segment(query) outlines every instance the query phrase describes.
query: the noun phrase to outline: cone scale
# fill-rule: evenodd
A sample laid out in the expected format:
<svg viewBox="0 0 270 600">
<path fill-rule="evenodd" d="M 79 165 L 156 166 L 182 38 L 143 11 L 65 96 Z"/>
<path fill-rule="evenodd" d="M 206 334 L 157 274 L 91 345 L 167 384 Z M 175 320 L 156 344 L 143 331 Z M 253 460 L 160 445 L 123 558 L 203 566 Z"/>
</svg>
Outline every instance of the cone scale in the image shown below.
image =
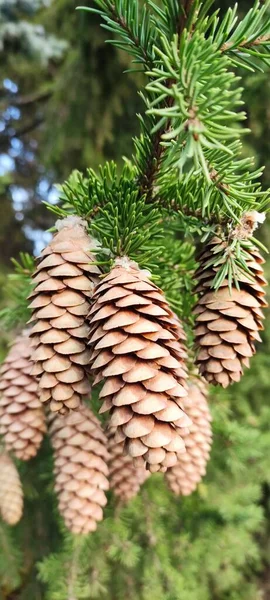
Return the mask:
<svg viewBox="0 0 270 600">
<path fill-rule="evenodd" d="M 145 466 L 136 467 L 131 457 L 124 453 L 124 444 L 115 442 L 115 435 L 113 431 L 111 431 L 108 437 L 109 465 L 109 475 L 110 487 L 114 493 L 124 504 L 139 493 L 140 488 L 149 476 L 149 471 L 146 470 Z"/>
<path fill-rule="evenodd" d="M 95 530 L 99 521 L 103 519 L 103 508 L 106 504 L 107 500 L 104 492 L 109 488 L 107 460 L 108 462 L 107 440 L 98 420 L 89 408 L 82 406 L 76 412 L 72 412 L 63 416 L 59 415 L 51 416 L 50 433 L 54 454 L 55 490 L 58 496 L 59 511 L 63 518 L 68 529 L 75 534 L 87 534 Z"/>
<path fill-rule="evenodd" d="M 167 471 L 165 475 L 166 481 L 170 489 L 177 495 L 188 496 L 194 491 L 206 472 L 206 466 L 209 458 L 212 440 L 211 421 L 211 416 L 207 402 L 206 385 L 197 378 L 193 378 L 192 383 L 189 384 L 188 396 L 184 399 L 183 403 L 185 411 L 192 421 L 190 431 L 184 437 L 186 448 L 186 453 L 179 456 L 177 464 Z"/>
<path fill-rule="evenodd" d="M 88 379 L 90 353 L 87 347 L 87 338 L 89 329 L 85 321 L 94 287 L 98 280 L 99 268 L 93 264 L 94 258 L 89 249 L 92 243 L 86 232 L 85 222 L 77 217 L 68 217 L 56 223 L 58 231 L 51 242 L 43 252 L 33 279 L 35 287 L 34 291 L 31 295 L 32 301 L 30 305 L 34 315 L 31 319 L 34 323 L 32 334 L 34 348 L 33 357 L 35 364 L 33 374 L 38 378 L 41 402 L 49 403 L 51 411 L 63 414 L 78 408 L 83 397 L 88 395 L 90 391 L 90 385 Z"/>
<path fill-rule="evenodd" d="M 28 331 L 25 331 L 16 338 L 0 370 L 0 433 L 3 435 L 7 451 L 11 451 L 19 459 L 26 461 L 35 456 L 39 448 L 46 429 L 45 417 L 41 403 L 38 395 L 38 386 L 35 378 L 31 373 L 33 366 L 31 355 L 32 349 Z"/>
<path fill-rule="evenodd" d="M 195 291 L 199 294 L 199 299 L 194 311 L 196 317 L 195 334 L 195 342 L 198 350 L 197 361 L 200 372 L 208 382 L 217 385 L 222 385 L 225 389 L 228 385 L 240 380 L 245 366 L 249 368 L 249 360 L 255 352 L 255 341 L 261 341 L 259 331 L 263 329 L 262 320 L 264 316 L 261 309 L 266 306 L 264 287 L 267 283 L 264 277 L 262 265 L 264 261 L 259 252 L 254 247 L 247 250 L 248 256 L 247 265 L 250 271 L 250 275 L 241 273 L 238 278 L 239 290 L 233 285 L 230 290 L 227 279 L 223 281 L 217 292 L 211 288 L 218 267 L 209 266 L 209 262 L 215 255 L 216 251 L 226 251 L 227 243 L 215 236 L 208 244 L 199 258 L 200 265 L 197 271 L 196 277 L 199 283 Z"/>
<path fill-rule="evenodd" d="M 149 278 L 148 274 L 128 259 L 118 259 L 112 270 L 97 287 L 93 299 L 94 303 L 89 313 L 92 371 L 96 374 L 95 383 L 105 380 L 99 396 L 102 401 L 101 412 L 110 411 L 109 427 L 116 428 L 116 438 L 118 442 L 124 442 L 125 449 L 135 461 L 136 466 L 146 466 L 152 472 L 160 470 L 164 471 L 176 461 L 176 452 L 185 452 L 185 446 L 180 432 L 189 426 L 190 422 L 182 409 L 182 400 L 186 395 L 186 376 L 183 348 L 179 340 L 179 327 L 162 292 Z"/>
<path fill-rule="evenodd" d="M 10 525 L 14 525 L 18 523 L 22 516 L 23 510 L 23 492 L 19 474 L 15 465 L 10 457 L 4 452 L 0 452 L 0 513 L 4 521 Z"/>
</svg>

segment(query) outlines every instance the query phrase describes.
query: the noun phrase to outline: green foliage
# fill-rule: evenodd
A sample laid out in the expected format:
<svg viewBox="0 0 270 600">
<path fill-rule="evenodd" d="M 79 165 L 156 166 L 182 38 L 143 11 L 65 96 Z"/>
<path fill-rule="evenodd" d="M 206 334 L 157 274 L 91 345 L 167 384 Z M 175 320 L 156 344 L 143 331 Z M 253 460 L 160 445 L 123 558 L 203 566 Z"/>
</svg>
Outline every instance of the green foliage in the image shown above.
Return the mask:
<svg viewBox="0 0 270 600">
<path fill-rule="evenodd" d="M 69 41 L 66 58 L 57 67 L 49 59 L 40 72 L 22 58 L 9 61 L 12 77 L 16 74 L 27 90 L 46 91 L 46 100 L 31 100 L 27 114 L 38 108 L 47 127 L 32 135 L 30 147 L 38 143 L 36 171 L 42 172 L 45 163 L 49 180 L 66 177 L 74 166 L 78 168 L 60 188 L 60 201 L 47 206 L 57 218 L 76 213 L 87 221 L 97 261 L 106 272 L 116 257 L 127 255 L 148 270 L 165 292 L 172 307 L 182 318 L 192 345 L 192 311 L 196 245 L 218 232 L 228 241 L 228 252 L 219 247 L 210 263 L 220 267 L 213 284 L 216 289 L 224 278 L 236 286 L 239 273 L 249 273 L 246 264 L 250 244 L 261 242 L 236 240 L 231 233 L 246 210 L 267 211 L 269 193 L 260 187 L 262 170 L 257 164 L 259 153 L 265 159 L 269 143 L 263 138 L 259 101 L 254 107 L 253 92 L 261 96 L 265 80 L 260 72 L 269 65 L 269 2 L 257 3 L 238 22 L 236 8 L 215 12 L 212 0 L 204 2 L 171 0 L 142 2 L 126 0 L 95 0 L 95 5 L 75 14 L 67 0 L 60 0 L 34 16 L 48 31 Z M 224 600 L 262 600 L 265 573 L 268 569 L 269 489 L 269 370 L 270 330 L 267 324 L 262 351 L 253 359 L 252 370 L 228 392 L 215 392 L 211 399 L 215 442 L 207 476 L 192 497 L 177 499 L 166 491 L 162 475 L 153 475 L 130 505 L 121 508 L 110 495 L 104 519 L 94 534 L 80 539 L 67 534 L 59 518 L 53 488 L 51 451 L 47 438 L 37 459 L 20 466 L 25 495 L 24 520 L 12 532 L 0 522 L 0 598 L 19 600 L 107 600 L 150 600 Z M 24 325 L 30 316 L 27 305 L 34 260 L 23 253 L 10 280 L 11 303 L 0 314 L 2 324 L 9 329 Z M 257 142 L 255 167 L 247 142 L 242 148 L 243 98 L 249 98 L 249 126 L 254 126 Z M 136 82 L 140 88 L 140 101 L 135 101 L 135 79 L 128 73 L 126 83 L 120 79 L 121 70 L 145 72 Z M 133 156 L 130 139 L 137 132 L 133 115 L 139 110 L 140 134 L 134 139 L 133 157 L 119 166 L 119 157 L 124 153 Z M 112 50 L 103 49 L 104 37 L 96 31 L 99 18 L 111 36 Z M 104 154 L 115 159 L 96 169 Z M 97 413 L 99 402 L 95 392 L 91 404 Z M 46 224 L 35 207 L 34 214 L 44 228 Z M 269 98 L 265 90 L 264 111 L 268 110 Z M 131 60 L 117 50 L 130 54 Z"/>
<path fill-rule="evenodd" d="M 1 597 L 6 597 L 21 584 L 21 568 L 23 560 L 23 551 L 18 546 L 18 538 L 10 528 L 2 522 L 0 522 L 0 570 L 1 592 L 2 592 Z"/>
<path fill-rule="evenodd" d="M 261 485 L 267 472 L 267 449 L 269 445 L 269 431 L 263 425 L 270 415 L 256 414 L 249 408 L 249 423 L 244 415 L 235 420 L 239 407 L 235 402 L 236 386 L 229 395 L 224 393 L 224 399 L 212 399 L 212 409 L 214 420 L 214 445 L 208 475 L 195 494 L 188 498 L 177 499 L 166 493 L 162 475 L 153 475 L 144 486 L 140 495 L 123 508 L 115 507 L 111 501 L 106 511 L 106 517 L 97 532 L 84 540 L 79 538 L 76 542 L 71 536 L 65 536 L 65 542 L 59 553 L 52 554 L 39 565 L 40 577 L 47 585 L 47 599 L 62 600 L 73 596 L 80 600 L 87 598 L 104 599 L 108 597 L 123 600 L 128 596 L 141 600 L 152 597 L 156 600 L 197 600 L 198 588 L 203 599 L 238 600 L 259 598 L 253 575 L 261 569 L 261 559 L 254 533 L 262 535 L 265 527 L 265 520 L 261 499 L 262 490 Z M 251 391 L 255 376 L 251 373 L 246 375 L 246 385 Z M 259 364 L 263 356 L 258 355 L 256 360 Z M 71 576 L 75 569 L 76 577 Z"/>
<path fill-rule="evenodd" d="M 211 39 L 207 39 L 198 31 L 191 38 L 187 31 L 182 34 L 180 44 L 176 35 L 171 43 L 165 38 L 161 38 L 162 50 L 156 49 L 160 64 L 148 73 L 151 81 L 145 89 L 153 94 L 153 99 L 149 104 L 148 112 L 158 117 L 154 132 L 164 128 L 169 121 L 170 129 L 163 134 L 164 146 L 169 149 L 164 160 L 164 167 L 178 167 L 181 172 L 188 159 L 193 159 L 195 168 L 201 167 L 206 177 L 210 179 L 204 152 L 205 148 L 218 150 L 232 155 L 232 151 L 227 146 L 228 141 L 238 137 L 241 130 L 235 126 L 237 122 L 246 118 L 243 112 L 235 111 L 241 103 L 241 89 L 236 84 L 240 81 L 234 74 L 228 71 L 228 60 L 214 49 Z M 170 86 L 166 85 L 170 79 Z M 211 61 L 208 60 L 211 52 Z"/>
<path fill-rule="evenodd" d="M 75 172 L 67 183 L 63 186 L 64 200 L 63 208 L 56 206 L 48 206 L 53 212 L 62 217 L 72 213 L 77 214 L 89 221 L 89 232 L 97 237 L 103 250 L 108 250 L 110 260 L 115 257 L 128 255 L 131 259 L 136 260 L 143 266 L 150 268 L 155 265 L 155 259 L 162 253 L 162 248 L 159 244 L 163 237 L 160 227 L 160 214 L 156 207 L 145 203 L 144 198 L 140 197 L 136 179 L 137 171 L 128 161 L 124 166 L 121 174 L 118 178 L 116 164 L 112 162 L 104 165 L 97 175 L 92 169 L 88 169 L 86 178 Z M 102 262 L 109 262 L 105 255 Z"/>
<path fill-rule="evenodd" d="M 106 40 L 122 50 L 129 52 L 133 58 L 133 62 L 141 64 L 145 67 L 150 65 L 153 59 L 153 46 L 158 31 L 153 27 L 150 18 L 149 12 L 145 4 L 141 10 L 139 0 L 133 0 L 131 3 L 126 0 L 116 0 L 116 3 L 109 0 L 94 0 L 99 9 L 88 7 L 78 7 L 78 10 L 83 10 L 100 15 L 105 22 L 103 28 L 119 36 L 120 40 L 114 39 Z"/>
<path fill-rule="evenodd" d="M 21 2 L 21 0 L 4 0 L 1 2 L 0 23 L 0 52 L 5 50 L 9 46 L 15 53 L 20 50 L 26 54 L 29 59 L 38 58 L 43 66 L 47 66 L 51 60 L 58 60 L 62 58 L 63 54 L 67 47 L 66 42 L 46 33 L 44 29 L 39 25 L 24 20 L 25 16 L 32 17 L 45 3 L 41 0 L 28 0 Z"/>
<path fill-rule="evenodd" d="M 32 290 L 31 277 L 34 270 L 34 259 L 29 254 L 21 253 L 20 256 L 20 261 L 13 260 L 14 272 L 8 275 L 8 290 L 7 290 L 10 300 L 10 305 L 0 310 L 0 318 L 7 329 L 15 329 L 18 325 L 23 326 L 27 322 L 31 315 L 28 305 L 29 305 L 28 297 Z"/>
</svg>

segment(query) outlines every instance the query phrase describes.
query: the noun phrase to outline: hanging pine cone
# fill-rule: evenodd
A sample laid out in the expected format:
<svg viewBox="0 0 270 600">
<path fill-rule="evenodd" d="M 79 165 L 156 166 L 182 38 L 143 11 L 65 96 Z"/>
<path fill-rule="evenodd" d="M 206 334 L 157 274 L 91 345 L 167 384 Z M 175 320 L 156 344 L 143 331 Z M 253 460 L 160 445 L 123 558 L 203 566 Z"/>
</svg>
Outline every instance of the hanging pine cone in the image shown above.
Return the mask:
<svg viewBox="0 0 270 600">
<path fill-rule="evenodd" d="M 37 382 L 31 372 L 33 365 L 31 358 L 32 349 L 28 331 L 25 332 L 16 338 L 0 370 L 0 434 L 4 436 L 5 446 L 7 450 L 13 452 L 17 458 L 26 461 L 36 455 L 46 430 L 45 417 L 43 409 L 38 395 Z"/>
<path fill-rule="evenodd" d="M 184 439 L 186 447 L 186 453 L 179 456 L 177 464 L 168 470 L 165 476 L 169 487 L 176 495 L 189 495 L 194 491 L 206 472 L 206 467 L 209 457 L 212 439 L 211 424 L 211 417 L 206 397 L 206 385 L 201 381 L 194 378 L 193 382 L 189 384 L 188 396 L 183 401 L 183 408 L 192 421 L 190 432 L 184 435 Z"/>
<path fill-rule="evenodd" d="M 199 350 L 197 360 L 200 372 L 207 381 L 215 385 L 220 384 L 225 388 L 230 384 L 240 380 L 243 370 L 243 366 L 249 366 L 249 359 L 255 352 L 254 341 L 261 341 L 259 330 L 263 329 L 262 323 L 263 315 L 261 308 L 267 306 L 263 287 L 267 283 L 264 277 L 262 265 L 264 261 L 258 251 L 253 247 L 246 248 L 247 264 L 254 280 L 247 274 L 240 273 L 239 278 L 239 290 L 234 285 L 230 291 L 228 281 L 224 280 L 217 291 L 210 288 L 218 268 L 208 264 L 215 256 L 217 252 L 226 252 L 227 243 L 218 237 L 213 237 L 202 253 L 199 260 L 200 264 L 196 275 L 199 282 L 196 290 L 199 294 L 199 299 L 194 311 L 196 318 L 196 326 L 195 331 L 196 345 Z"/>
<path fill-rule="evenodd" d="M 106 448 L 107 440 L 99 422 L 90 409 L 82 405 L 77 411 L 63 416 L 62 415 L 51 417 L 52 421 L 50 429 L 52 444 L 54 451 L 55 490 L 58 495 L 59 510 L 64 519 L 67 528 L 74 534 L 86 534 L 95 530 L 97 526 L 97 522 L 103 519 L 103 509 L 107 501 L 104 491 L 109 488 L 107 460 L 108 460 L 108 452 Z"/>
<path fill-rule="evenodd" d="M 23 511 L 23 494 L 22 487 L 19 475 L 15 465 L 10 457 L 4 452 L 0 452 L 0 512 L 4 521 L 10 525 L 15 525 L 21 519 Z"/>
<path fill-rule="evenodd" d="M 105 379 L 105 383 L 99 396 L 103 401 L 101 412 L 110 410 L 111 416 L 109 426 L 117 429 L 116 440 L 125 442 L 125 448 L 132 458 L 136 458 L 136 466 L 146 463 L 151 472 L 163 470 L 177 462 L 176 452 L 185 451 L 181 433 L 190 423 L 182 409 L 182 399 L 187 393 L 185 388 L 186 376 L 183 360 L 183 350 L 179 341 L 178 326 L 165 298 L 161 291 L 136 264 L 126 258 L 118 260 L 112 270 L 97 287 L 93 298 L 94 304 L 90 312 L 92 355 L 92 368 L 97 374 L 95 383 Z"/>
<path fill-rule="evenodd" d="M 128 455 L 124 453 L 124 442 L 117 443 L 115 440 L 115 434 L 113 430 L 110 430 L 108 437 L 109 465 L 109 475 L 110 487 L 114 492 L 114 493 L 124 504 L 132 498 L 136 496 L 141 486 L 151 474 L 146 470 L 145 465 L 137 467 L 135 466 L 132 458 Z"/>
<path fill-rule="evenodd" d="M 89 394 L 90 388 L 87 373 L 87 368 L 89 363 L 90 353 L 86 346 L 89 329 L 85 322 L 85 318 L 89 310 L 89 300 L 92 295 L 94 287 L 98 280 L 99 268 L 93 264 L 94 258 L 90 252 L 91 240 L 87 235 L 84 221 L 77 217 L 68 217 L 56 223 L 58 231 L 51 242 L 43 252 L 34 277 L 35 291 L 30 295 L 34 298 L 30 305 L 33 310 L 32 320 L 36 322 L 32 330 L 32 335 L 36 348 L 32 355 L 35 362 L 33 374 L 38 377 L 41 401 L 50 403 L 50 407 L 53 412 L 58 411 L 63 414 L 69 410 L 78 408 L 82 397 Z"/>
</svg>

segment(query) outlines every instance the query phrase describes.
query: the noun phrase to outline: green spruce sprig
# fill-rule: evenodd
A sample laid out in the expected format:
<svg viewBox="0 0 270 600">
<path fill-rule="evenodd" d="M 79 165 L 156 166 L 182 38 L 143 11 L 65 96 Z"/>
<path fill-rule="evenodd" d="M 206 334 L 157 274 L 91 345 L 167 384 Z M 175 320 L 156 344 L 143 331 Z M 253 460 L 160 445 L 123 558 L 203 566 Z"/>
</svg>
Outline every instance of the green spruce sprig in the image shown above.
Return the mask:
<svg viewBox="0 0 270 600">
<path fill-rule="evenodd" d="M 7 284 L 7 295 L 10 299 L 9 305 L 0 311 L 0 321 L 7 330 L 14 329 L 19 326 L 23 326 L 29 320 L 31 313 L 28 306 L 29 302 L 28 297 L 32 290 L 32 286 L 31 277 L 34 271 L 34 258 L 27 253 L 20 253 L 19 260 L 11 259 L 15 270 L 9 274 Z"/>
</svg>

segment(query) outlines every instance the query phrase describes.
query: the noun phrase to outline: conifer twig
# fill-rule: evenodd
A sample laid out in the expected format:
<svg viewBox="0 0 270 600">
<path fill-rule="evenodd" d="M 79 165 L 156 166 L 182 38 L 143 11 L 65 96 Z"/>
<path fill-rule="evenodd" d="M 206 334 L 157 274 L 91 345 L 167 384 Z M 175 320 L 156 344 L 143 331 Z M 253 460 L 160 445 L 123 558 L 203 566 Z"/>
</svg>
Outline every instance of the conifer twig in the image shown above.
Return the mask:
<svg viewBox="0 0 270 600">
<path fill-rule="evenodd" d="M 257 38 L 253 40 L 242 40 L 239 44 L 234 50 L 236 50 L 239 48 L 246 48 L 246 49 L 261 45 L 262 44 L 270 42 L 270 35 L 268 34 L 269 35 L 264 35 Z M 223 44 L 220 49 L 222 52 L 226 52 L 230 50 L 233 46 L 233 42 L 229 41 Z"/>
<path fill-rule="evenodd" d="M 163 135 L 168 131 L 170 124 L 169 120 L 166 125 L 154 134 L 152 142 L 152 151 L 149 158 L 146 171 L 142 175 L 139 181 L 139 186 L 142 194 L 146 196 L 146 201 L 151 202 L 153 198 L 153 189 L 156 177 L 159 171 L 160 166 L 164 149 L 160 143 Z M 179 5 L 180 16 L 177 31 L 179 38 L 184 30 L 186 23 L 195 0 L 184 0 L 184 6 L 181 0 L 180 0 Z M 173 104 L 173 98 L 168 98 L 165 105 L 167 108 Z M 172 85 L 172 81 L 168 80 L 167 85 L 168 89 Z"/>
<path fill-rule="evenodd" d="M 178 28 L 177 32 L 179 36 L 180 36 L 184 29 L 189 15 L 190 13 L 195 0 L 184 0 L 184 2 L 180 0 L 179 5 L 180 3 L 180 11 L 181 11 Z"/>
<path fill-rule="evenodd" d="M 117 24 L 121 26 L 121 27 L 128 35 L 130 39 L 142 54 L 145 62 L 149 67 L 149 60 L 150 58 L 147 52 L 146 48 L 142 47 L 139 39 L 128 25 L 124 17 L 118 14 L 114 3 L 111 3 L 107 0 L 105 2 L 107 6 L 111 13 L 111 15 Z"/>
</svg>

